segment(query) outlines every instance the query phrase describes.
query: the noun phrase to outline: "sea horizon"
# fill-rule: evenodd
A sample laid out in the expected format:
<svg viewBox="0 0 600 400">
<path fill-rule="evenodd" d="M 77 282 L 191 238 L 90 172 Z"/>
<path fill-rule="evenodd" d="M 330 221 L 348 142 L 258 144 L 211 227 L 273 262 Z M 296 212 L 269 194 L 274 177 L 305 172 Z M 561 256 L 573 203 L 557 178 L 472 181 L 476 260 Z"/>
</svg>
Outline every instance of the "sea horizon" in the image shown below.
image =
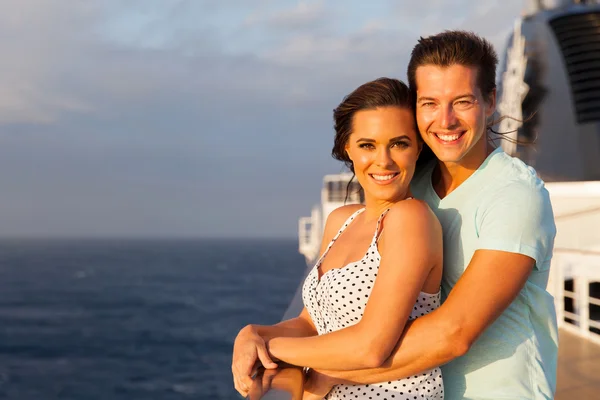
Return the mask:
<svg viewBox="0 0 600 400">
<path fill-rule="evenodd" d="M 297 240 L 289 238 L 168 238 L 114 239 L 84 238 L 68 239 L 56 238 L 0 238 L 0 386 L 0 398 L 11 400 L 48 399 L 75 400 L 113 399 L 118 400 L 240 399 L 233 387 L 230 366 L 232 345 L 237 332 L 248 323 L 272 324 L 281 320 L 306 270 L 305 258 L 298 253 Z"/>
</svg>

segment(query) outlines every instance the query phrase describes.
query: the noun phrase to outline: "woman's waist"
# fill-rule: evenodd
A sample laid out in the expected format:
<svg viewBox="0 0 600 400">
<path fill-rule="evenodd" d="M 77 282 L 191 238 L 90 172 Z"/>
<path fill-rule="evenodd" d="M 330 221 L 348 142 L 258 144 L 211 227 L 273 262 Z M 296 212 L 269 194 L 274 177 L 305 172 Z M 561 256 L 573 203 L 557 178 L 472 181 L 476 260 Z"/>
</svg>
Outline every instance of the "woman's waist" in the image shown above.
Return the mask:
<svg viewBox="0 0 600 400">
<path fill-rule="evenodd" d="M 419 392 L 422 390 L 431 390 L 432 387 L 441 387 L 442 379 L 442 373 L 440 367 L 436 367 L 417 375 L 389 381 L 369 384 L 342 384 L 336 385 L 337 388 L 360 389 L 363 391 L 368 388 L 367 392 L 371 391 L 376 392 L 380 389 L 394 393 L 408 393 Z"/>
</svg>

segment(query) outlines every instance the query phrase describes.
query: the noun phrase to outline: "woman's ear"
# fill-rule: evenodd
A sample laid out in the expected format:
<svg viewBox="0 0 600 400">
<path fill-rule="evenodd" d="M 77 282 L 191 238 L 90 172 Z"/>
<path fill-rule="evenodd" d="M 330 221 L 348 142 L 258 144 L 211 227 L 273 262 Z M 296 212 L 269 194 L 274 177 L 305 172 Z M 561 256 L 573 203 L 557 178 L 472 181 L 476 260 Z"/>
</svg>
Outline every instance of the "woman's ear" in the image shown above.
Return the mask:
<svg viewBox="0 0 600 400">
<path fill-rule="evenodd" d="M 345 153 L 346 151 L 347 157 L 351 160 L 349 161 L 353 161 L 352 158 L 352 157 L 349 150 L 349 146 L 347 143 L 344 148 Z"/>
</svg>

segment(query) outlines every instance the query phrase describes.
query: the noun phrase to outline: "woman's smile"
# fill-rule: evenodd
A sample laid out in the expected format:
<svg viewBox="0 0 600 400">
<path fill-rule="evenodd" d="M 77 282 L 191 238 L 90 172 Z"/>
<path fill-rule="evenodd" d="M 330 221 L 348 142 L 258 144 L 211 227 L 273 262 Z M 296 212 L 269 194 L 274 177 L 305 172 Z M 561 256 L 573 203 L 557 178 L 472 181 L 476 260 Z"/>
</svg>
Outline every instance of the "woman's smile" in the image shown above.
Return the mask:
<svg viewBox="0 0 600 400">
<path fill-rule="evenodd" d="M 399 172 L 392 172 L 394 173 L 390 173 L 380 174 L 382 173 L 374 174 L 368 174 L 373 180 L 376 184 L 381 185 L 387 185 L 391 183 L 399 176 Z"/>
</svg>

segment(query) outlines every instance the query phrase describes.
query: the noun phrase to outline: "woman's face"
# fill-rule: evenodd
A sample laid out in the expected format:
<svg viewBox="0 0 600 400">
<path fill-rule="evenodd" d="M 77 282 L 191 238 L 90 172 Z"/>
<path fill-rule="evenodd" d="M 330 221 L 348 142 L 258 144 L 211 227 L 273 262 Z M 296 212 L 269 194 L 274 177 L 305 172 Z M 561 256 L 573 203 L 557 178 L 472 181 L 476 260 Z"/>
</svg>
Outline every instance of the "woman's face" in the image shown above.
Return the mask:
<svg viewBox="0 0 600 400">
<path fill-rule="evenodd" d="M 366 200 L 393 202 L 404 199 L 408 195 L 409 186 L 422 145 L 416 129 L 416 125 L 412 110 L 396 106 L 391 106 L 359 111 L 354 114 L 352 124 L 352 131 L 345 148 L 349 157 L 352 161 L 357 179 L 365 191 Z"/>
</svg>

